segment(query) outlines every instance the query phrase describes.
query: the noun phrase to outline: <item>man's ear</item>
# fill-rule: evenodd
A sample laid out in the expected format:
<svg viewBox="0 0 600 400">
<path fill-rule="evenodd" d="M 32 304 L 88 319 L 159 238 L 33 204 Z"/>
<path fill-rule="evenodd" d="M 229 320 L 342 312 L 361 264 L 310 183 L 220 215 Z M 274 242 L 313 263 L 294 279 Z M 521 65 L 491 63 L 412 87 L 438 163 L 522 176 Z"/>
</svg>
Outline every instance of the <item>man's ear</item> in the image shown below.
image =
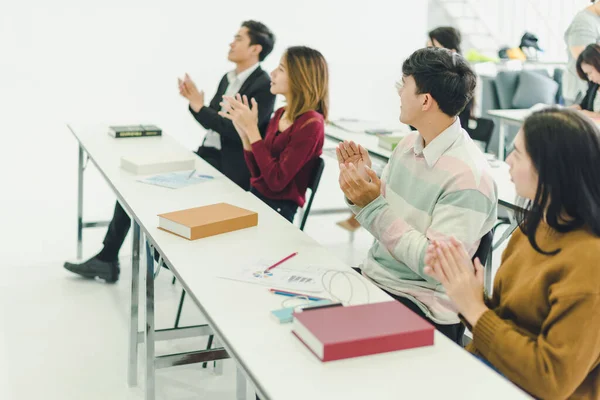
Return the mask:
<svg viewBox="0 0 600 400">
<path fill-rule="evenodd" d="M 433 98 L 429 93 L 425 93 L 423 96 L 422 105 L 422 111 L 428 111 L 432 109 L 435 105 L 436 104 L 434 99 Z"/>
<path fill-rule="evenodd" d="M 262 45 L 258 44 L 254 44 L 256 45 L 251 45 L 251 50 L 253 55 L 259 56 L 262 51 Z"/>
</svg>

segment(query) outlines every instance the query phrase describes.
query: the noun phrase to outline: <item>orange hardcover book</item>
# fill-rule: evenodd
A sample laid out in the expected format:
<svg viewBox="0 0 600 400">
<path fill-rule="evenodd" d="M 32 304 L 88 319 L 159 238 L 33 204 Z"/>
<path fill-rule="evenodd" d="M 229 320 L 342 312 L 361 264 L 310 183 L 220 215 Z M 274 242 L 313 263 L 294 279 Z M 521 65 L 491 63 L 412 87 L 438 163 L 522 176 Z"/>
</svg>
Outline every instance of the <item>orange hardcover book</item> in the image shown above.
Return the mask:
<svg viewBox="0 0 600 400">
<path fill-rule="evenodd" d="M 258 213 L 225 203 L 216 204 L 183 210 L 158 215 L 159 219 L 159 228 L 166 231 L 190 240 L 194 240 L 247 228 L 257 226 L 258 222 Z"/>
</svg>

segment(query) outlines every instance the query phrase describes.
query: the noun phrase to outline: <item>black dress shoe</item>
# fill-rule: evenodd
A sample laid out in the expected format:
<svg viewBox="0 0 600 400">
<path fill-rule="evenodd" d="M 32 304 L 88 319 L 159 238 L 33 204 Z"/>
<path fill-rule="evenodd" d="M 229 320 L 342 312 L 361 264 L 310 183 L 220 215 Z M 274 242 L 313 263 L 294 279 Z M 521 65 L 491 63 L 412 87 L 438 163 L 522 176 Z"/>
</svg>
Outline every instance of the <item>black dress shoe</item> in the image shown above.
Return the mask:
<svg viewBox="0 0 600 400">
<path fill-rule="evenodd" d="M 66 262 L 65 261 L 64 268 L 74 273 L 87 278 L 99 278 L 108 283 L 113 283 L 117 281 L 119 277 L 120 270 L 118 261 L 109 262 L 100 260 L 96 256 L 82 263 L 77 264 Z"/>
</svg>

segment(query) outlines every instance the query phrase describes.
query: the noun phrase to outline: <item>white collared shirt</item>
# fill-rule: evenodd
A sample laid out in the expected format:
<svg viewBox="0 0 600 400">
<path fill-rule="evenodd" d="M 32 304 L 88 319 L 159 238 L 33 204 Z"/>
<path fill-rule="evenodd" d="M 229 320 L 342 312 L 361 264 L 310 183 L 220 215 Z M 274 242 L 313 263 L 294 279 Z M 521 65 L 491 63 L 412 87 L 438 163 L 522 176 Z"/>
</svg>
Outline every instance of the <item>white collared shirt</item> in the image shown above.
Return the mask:
<svg viewBox="0 0 600 400">
<path fill-rule="evenodd" d="M 424 139 L 420 134 L 415 141 L 414 147 L 410 148 L 410 147 L 405 150 L 407 152 L 413 150 L 415 155 L 424 157 L 427 164 L 430 168 L 434 166 L 439 159 L 454 143 L 459 137 L 463 135 L 463 130 L 460 124 L 460 119 L 457 117 L 453 123 L 426 146 L 425 145 Z"/>
<path fill-rule="evenodd" d="M 228 87 L 223 95 L 230 96 L 237 94 L 245 82 L 254 71 L 259 67 L 259 63 L 256 64 L 238 74 L 233 70 L 227 73 Z M 220 134 L 212 130 L 208 130 L 204 139 L 203 146 L 208 147 L 212 147 L 220 150 L 221 148 Z"/>
</svg>

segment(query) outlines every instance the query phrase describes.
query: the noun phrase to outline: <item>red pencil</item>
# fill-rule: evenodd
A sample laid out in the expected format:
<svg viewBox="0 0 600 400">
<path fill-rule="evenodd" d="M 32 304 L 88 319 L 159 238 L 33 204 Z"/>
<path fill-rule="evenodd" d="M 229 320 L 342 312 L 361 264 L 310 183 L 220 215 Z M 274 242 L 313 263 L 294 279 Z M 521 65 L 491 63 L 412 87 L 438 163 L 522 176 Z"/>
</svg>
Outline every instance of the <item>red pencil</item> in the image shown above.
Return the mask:
<svg viewBox="0 0 600 400">
<path fill-rule="evenodd" d="M 290 259 L 298 254 L 298 252 L 294 252 L 296 253 L 293 253 L 281 260 L 271 266 L 264 270 L 266 271 L 263 272 L 267 272 L 273 269 L 281 264 L 286 261 Z"/>
</svg>

